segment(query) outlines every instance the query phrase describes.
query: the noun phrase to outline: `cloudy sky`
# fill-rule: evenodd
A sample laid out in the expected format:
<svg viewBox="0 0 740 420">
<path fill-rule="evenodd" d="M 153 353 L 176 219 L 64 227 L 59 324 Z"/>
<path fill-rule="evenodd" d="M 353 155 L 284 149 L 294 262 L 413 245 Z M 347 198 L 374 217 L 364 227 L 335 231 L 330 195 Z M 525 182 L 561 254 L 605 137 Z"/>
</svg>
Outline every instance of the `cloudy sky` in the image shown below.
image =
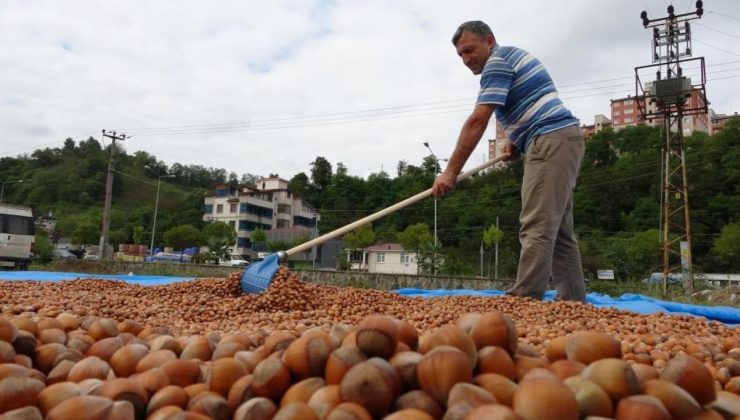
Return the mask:
<svg viewBox="0 0 740 420">
<path fill-rule="evenodd" d="M 260 175 L 276 173 L 285 178 L 310 170 L 309 163 L 319 156 L 347 166 L 351 174 L 362 176 L 385 169 L 393 177 L 400 159 L 417 166 L 429 152 L 422 143 L 427 141 L 440 159 L 450 155 L 462 123 L 472 108 L 479 81 L 461 64 L 449 39 L 461 21 L 482 19 L 491 25 L 500 44 L 519 46 L 537 55 L 549 70 L 567 106 L 585 123 L 592 123 L 595 114 L 609 115 L 609 99 L 634 93 L 634 67 L 651 63 L 650 30 L 643 29 L 638 14 L 646 8 L 652 18 L 666 16 L 667 0 L 532 0 L 513 2 L 429 0 L 155 1 L 61 1 L 0 0 L 0 132 L 0 156 L 17 156 L 43 147 L 60 147 L 66 138 L 100 137 L 101 128 L 131 135 L 124 145 L 129 154 L 142 149 L 169 165 L 178 162 Z M 705 0 L 705 15 L 693 25 L 694 55 L 706 57 L 710 106 L 718 113 L 740 112 L 740 3 L 736 0 Z M 487 141 L 482 141 L 468 164 L 478 164 L 485 158 Z M 694 1 L 675 0 L 677 14 L 695 10 Z M 490 124 L 485 139 L 494 137 L 494 124 Z"/>
</svg>

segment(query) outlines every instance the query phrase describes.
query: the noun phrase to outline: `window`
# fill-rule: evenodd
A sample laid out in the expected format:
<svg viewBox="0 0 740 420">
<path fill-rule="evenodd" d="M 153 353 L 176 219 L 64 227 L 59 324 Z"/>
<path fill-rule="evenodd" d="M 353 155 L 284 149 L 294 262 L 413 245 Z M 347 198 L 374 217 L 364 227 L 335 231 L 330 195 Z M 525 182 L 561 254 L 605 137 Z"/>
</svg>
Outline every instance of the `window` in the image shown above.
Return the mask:
<svg viewBox="0 0 740 420">
<path fill-rule="evenodd" d="M 411 257 L 409 253 L 403 252 L 400 255 L 400 262 L 403 264 L 409 264 L 411 261 Z"/>
<path fill-rule="evenodd" d="M 616 116 L 621 115 L 621 111 L 617 110 L 613 112 L 613 115 Z"/>
<path fill-rule="evenodd" d="M 216 213 L 223 213 L 223 204 L 218 204 L 216 208 Z"/>
<path fill-rule="evenodd" d="M 632 99 L 628 99 L 623 102 L 624 105 L 630 105 L 634 102 L 633 101 Z"/>
<path fill-rule="evenodd" d="M 376 256 L 376 262 L 379 263 L 384 263 L 385 261 L 385 253 L 377 253 Z"/>
<path fill-rule="evenodd" d="M 362 262 L 363 258 L 363 250 L 359 249 L 357 250 L 350 250 L 349 253 L 349 261 L 352 262 Z"/>
<path fill-rule="evenodd" d="M 236 213 L 237 211 L 237 204 L 235 203 L 231 203 L 230 206 L 230 213 Z"/>
<path fill-rule="evenodd" d="M 624 114 L 632 114 L 634 112 L 633 108 L 627 108 L 624 110 Z"/>
<path fill-rule="evenodd" d="M 633 119 L 631 118 L 625 118 L 624 121 L 625 124 L 628 124 L 633 122 Z"/>
</svg>

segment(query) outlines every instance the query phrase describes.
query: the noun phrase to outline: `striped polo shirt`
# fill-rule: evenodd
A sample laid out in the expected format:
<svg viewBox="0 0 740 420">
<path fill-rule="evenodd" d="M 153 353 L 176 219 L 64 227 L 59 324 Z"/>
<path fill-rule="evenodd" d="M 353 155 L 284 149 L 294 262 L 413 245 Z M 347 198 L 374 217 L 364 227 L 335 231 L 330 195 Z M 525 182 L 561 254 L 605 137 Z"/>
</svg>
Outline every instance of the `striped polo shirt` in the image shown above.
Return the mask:
<svg viewBox="0 0 740 420">
<path fill-rule="evenodd" d="M 517 47 L 501 46 L 496 44 L 481 74 L 480 84 L 481 88 L 476 104 L 496 104 L 495 112 L 497 120 L 501 123 L 512 142 L 522 153 L 526 152 L 528 146 L 537 136 L 579 123 L 558 97 L 557 91 L 551 78 L 541 62 L 531 54 Z"/>
</svg>

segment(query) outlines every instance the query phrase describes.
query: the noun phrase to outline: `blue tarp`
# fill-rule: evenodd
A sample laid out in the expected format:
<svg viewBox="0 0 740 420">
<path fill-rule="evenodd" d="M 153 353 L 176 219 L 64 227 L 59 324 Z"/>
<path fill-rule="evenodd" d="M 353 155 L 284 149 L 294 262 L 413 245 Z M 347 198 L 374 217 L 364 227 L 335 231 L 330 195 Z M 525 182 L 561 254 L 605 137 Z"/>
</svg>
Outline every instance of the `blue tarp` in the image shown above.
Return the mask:
<svg viewBox="0 0 740 420">
<path fill-rule="evenodd" d="M 716 320 L 731 325 L 740 323 L 740 309 L 726 306 L 716 306 L 712 307 L 665 301 L 638 294 L 625 294 L 616 298 L 608 295 L 596 293 L 589 293 L 586 298 L 587 302 L 601 308 L 607 308 L 611 307 L 627 311 L 631 311 L 643 314 L 650 314 L 658 312 L 675 315 L 703 316 L 710 320 Z M 457 296 L 499 296 L 505 293 L 500 290 L 465 290 L 461 289 L 449 290 L 440 289 L 436 290 L 429 290 L 407 288 L 396 290 L 399 294 L 411 297 L 434 297 Z M 546 291 L 544 301 L 552 301 L 555 297 L 556 291 Z"/>
<path fill-rule="evenodd" d="M 107 279 L 123 281 L 127 283 L 135 284 L 143 286 L 152 286 L 165 285 L 185 281 L 193 280 L 193 277 L 155 276 L 124 274 L 115 275 L 93 274 L 66 272 L 21 271 L 5 271 L 0 273 L 0 281 L 7 280 L 57 281 L 81 279 Z"/>
</svg>

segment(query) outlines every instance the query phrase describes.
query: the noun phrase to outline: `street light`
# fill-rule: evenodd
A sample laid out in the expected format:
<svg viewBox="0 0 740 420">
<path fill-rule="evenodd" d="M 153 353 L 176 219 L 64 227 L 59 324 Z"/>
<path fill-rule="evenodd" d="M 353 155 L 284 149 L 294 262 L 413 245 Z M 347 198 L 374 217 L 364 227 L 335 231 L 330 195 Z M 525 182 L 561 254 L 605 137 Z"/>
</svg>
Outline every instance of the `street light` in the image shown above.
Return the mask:
<svg viewBox="0 0 740 420">
<path fill-rule="evenodd" d="M 155 172 L 149 165 L 144 167 L 157 177 L 158 180 L 157 185 L 157 190 L 155 204 L 155 210 L 153 220 L 152 234 L 151 238 L 150 253 L 149 251 L 150 257 L 153 255 L 154 240 L 155 238 L 156 224 L 158 209 L 158 205 L 160 189 L 161 179 L 164 178 L 172 178 L 175 176 L 170 174 L 161 175 Z"/>
<path fill-rule="evenodd" d="M 437 198 L 435 197 L 433 198 L 434 206 L 434 258 L 432 270 L 434 275 L 436 275 L 436 262 L 437 240 Z M 440 159 L 434 154 L 428 142 L 424 142 L 423 144 L 430 152 L 436 163 L 435 168 L 435 177 L 439 173 L 440 169 L 439 161 L 441 160 L 447 162 L 448 158 Z"/>
<path fill-rule="evenodd" d="M 21 180 L 5 181 L 3 181 L 1 182 L 2 186 L 0 190 L 0 203 L 4 202 L 3 201 L 5 185 L 8 184 L 18 183 L 22 183 L 24 182 L 23 179 L 19 179 Z"/>
</svg>

